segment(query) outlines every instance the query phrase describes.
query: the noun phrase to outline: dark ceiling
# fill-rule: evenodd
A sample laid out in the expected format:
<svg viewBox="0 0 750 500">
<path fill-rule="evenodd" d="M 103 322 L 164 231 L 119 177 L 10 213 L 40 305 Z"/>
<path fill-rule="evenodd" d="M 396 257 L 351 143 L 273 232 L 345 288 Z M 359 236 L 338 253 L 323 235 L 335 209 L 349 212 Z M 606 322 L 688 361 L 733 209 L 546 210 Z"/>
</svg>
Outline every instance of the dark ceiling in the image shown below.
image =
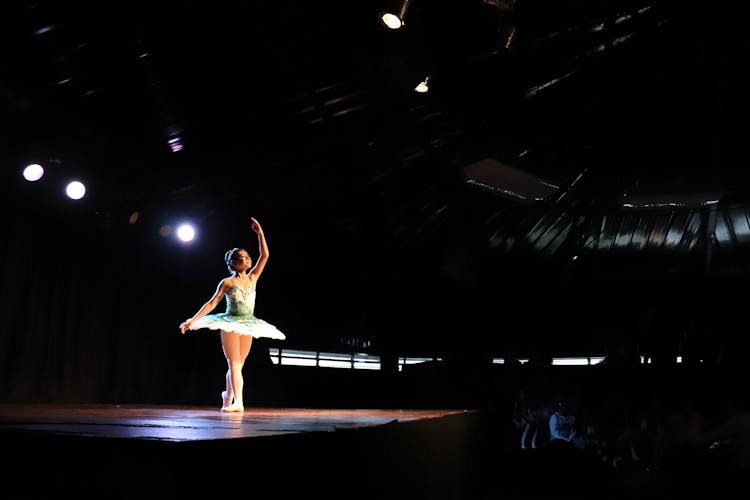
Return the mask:
<svg viewBox="0 0 750 500">
<path fill-rule="evenodd" d="M 394 283 L 404 297 L 422 290 L 401 280 L 406 272 L 431 288 L 443 282 L 495 291 L 504 277 L 528 278 L 580 269 L 614 270 L 686 268 L 696 273 L 745 271 L 743 248 L 750 240 L 743 141 L 747 98 L 743 64 L 747 47 L 733 2 L 492 0 L 411 0 L 404 29 L 392 32 L 378 23 L 378 14 L 390 4 L 386 0 L 235 2 L 77 2 L 72 1 L 4 1 L 0 18 L 0 110 L 5 184 L 26 194 L 17 175 L 25 161 L 44 161 L 52 171 L 82 175 L 91 185 L 88 207 L 114 225 L 126 226 L 134 210 L 157 227 L 159 214 L 182 212 L 235 235 L 251 214 L 262 220 L 287 266 L 290 279 L 314 266 L 316 283 L 333 274 L 390 294 Z M 429 74 L 430 92 L 418 95 L 412 88 Z M 179 137 L 184 149 L 172 153 L 168 140 Z"/>
</svg>

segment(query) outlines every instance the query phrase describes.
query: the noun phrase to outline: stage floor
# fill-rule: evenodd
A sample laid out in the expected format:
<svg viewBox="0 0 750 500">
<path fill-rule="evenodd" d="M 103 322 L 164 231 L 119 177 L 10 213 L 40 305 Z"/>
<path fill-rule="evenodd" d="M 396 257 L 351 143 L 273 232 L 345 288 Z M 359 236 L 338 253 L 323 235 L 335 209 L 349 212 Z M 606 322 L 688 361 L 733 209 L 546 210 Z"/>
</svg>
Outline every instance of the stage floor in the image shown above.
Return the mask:
<svg viewBox="0 0 750 500">
<path fill-rule="evenodd" d="M 171 441 L 196 441 L 296 434 L 314 432 L 333 432 L 338 430 L 377 426 L 393 423 L 432 419 L 464 413 L 468 410 L 330 409 L 282 408 L 247 408 L 243 413 L 225 413 L 216 408 L 180 406 L 132 405 L 14 405 L 0 405 L 0 431 L 23 432 L 75 436 Z"/>
</svg>

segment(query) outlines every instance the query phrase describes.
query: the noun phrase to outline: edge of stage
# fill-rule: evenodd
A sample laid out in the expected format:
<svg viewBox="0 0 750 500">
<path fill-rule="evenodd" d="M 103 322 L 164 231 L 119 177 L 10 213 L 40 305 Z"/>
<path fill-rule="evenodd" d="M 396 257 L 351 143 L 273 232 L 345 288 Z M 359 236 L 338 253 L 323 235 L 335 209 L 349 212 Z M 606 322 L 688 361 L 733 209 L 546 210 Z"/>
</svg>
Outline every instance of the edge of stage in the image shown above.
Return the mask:
<svg viewBox="0 0 750 500">
<path fill-rule="evenodd" d="M 465 498 L 473 494 L 477 447 L 482 439 L 480 410 L 453 410 L 248 408 L 242 413 L 221 413 L 218 408 L 175 406 L 134 405 L 4 405 L 0 405 L 0 433 L 6 460 L 6 491 L 14 491 L 18 498 L 49 498 L 53 495 L 122 498 L 189 498 L 205 495 L 251 495 L 257 498 L 287 498 L 318 495 L 328 498 Z"/>
</svg>

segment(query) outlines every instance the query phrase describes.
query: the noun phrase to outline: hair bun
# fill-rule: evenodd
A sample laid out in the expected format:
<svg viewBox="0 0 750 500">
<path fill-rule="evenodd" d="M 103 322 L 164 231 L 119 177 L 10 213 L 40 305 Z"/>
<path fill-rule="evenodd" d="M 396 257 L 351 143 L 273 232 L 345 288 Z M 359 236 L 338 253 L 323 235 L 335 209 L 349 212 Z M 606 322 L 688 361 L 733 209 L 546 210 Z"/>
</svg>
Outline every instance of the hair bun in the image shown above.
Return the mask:
<svg viewBox="0 0 750 500">
<path fill-rule="evenodd" d="M 231 264 L 231 263 L 236 252 L 237 252 L 241 249 L 236 247 L 235 247 L 225 253 L 224 260 L 225 258 L 225 263 L 229 271 L 232 272 L 233 270 Z"/>
</svg>

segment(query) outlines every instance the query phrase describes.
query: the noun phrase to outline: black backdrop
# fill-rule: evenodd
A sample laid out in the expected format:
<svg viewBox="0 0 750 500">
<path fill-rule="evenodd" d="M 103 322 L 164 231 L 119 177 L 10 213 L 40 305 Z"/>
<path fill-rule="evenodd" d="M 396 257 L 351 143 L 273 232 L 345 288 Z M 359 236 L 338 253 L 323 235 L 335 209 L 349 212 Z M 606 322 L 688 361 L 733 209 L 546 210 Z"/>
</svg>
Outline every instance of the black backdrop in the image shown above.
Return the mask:
<svg viewBox="0 0 750 500">
<path fill-rule="evenodd" d="M 491 355 L 611 355 L 623 343 L 660 359 L 691 353 L 711 361 L 717 358 L 741 362 L 746 344 L 741 333 L 742 295 L 734 292 L 747 281 L 743 276 L 705 277 L 693 268 L 671 275 L 631 275 L 621 263 L 576 274 L 544 259 L 492 265 L 481 252 L 467 247 L 445 253 L 450 259 L 389 254 L 353 249 L 316 222 L 313 229 L 324 228 L 315 241 L 291 213 L 271 212 L 264 221 L 272 255 L 260 284 L 256 313 L 287 333 L 287 342 L 257 340 L 247 367 L 247 376 L 272 378 L 268 347 L 350 351 L 350 341 L 370 341 L 368 348 L 354 350 L 391 355 L 429 355 L 484 363 Z M 23 402 L 114 402 L 213 403 L 223 382 L 225 366 L 217 335 L 207 330 L 180 335 L 178 325 L 211 296 L 220 278 L 226 275 L 222 253 L 233 246 L 245 246 L 257 256 L 257 239 L 235 206 L 206 219 L 196 244 L 188 248 L 158 234 L 158 225 L 145 214 L 135 225 L 97 211 L 89 205 L 41 200 L 30 188 L 5 190 L 4 233 L 0 247 L 1 276 L 0 299 L 0 400 Z M 261 392 L 274 390 L 271 382 L 253 388 Z M 466 278 L 457 280 L 456 265 Z"/>
</svg>

